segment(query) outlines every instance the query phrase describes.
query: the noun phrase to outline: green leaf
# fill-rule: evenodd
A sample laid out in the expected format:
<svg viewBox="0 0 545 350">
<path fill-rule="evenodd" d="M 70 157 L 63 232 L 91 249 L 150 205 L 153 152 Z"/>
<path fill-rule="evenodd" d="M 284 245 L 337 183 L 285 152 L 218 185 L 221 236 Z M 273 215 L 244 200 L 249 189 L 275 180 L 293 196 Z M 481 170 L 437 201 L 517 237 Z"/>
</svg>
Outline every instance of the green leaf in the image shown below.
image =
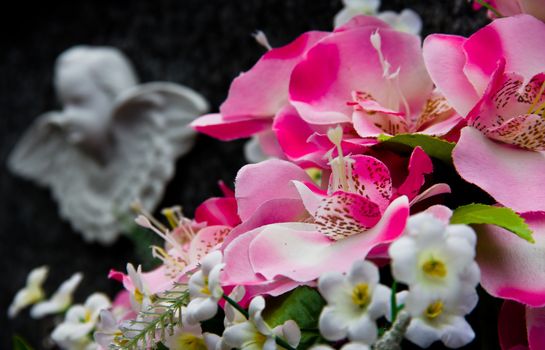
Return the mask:
<svg viewBox="0 0 545 350">
<path fill-rule="evenodd" d="M 451 220 L 451 224 L 490 224 L 498 226 L 510 231 L 529 242 L 533 243 L 535 242 L 532 236 L 532 232 L 522 217 L 521 217 L 510 208 L 502 207 L 498 207 L 482 204 L 470 204 L 464 206 L 458 207 L 453 213 Z"/>
<path fill-rule="evenodd" d="M 13 346 L 13 350 L 33 350 L 33 348 L 21 337 L 17 335 L 14 335 L 12 339 Z"/>
<path fill-rule="evenodd" d="M 325 301 L 317 290 L 309 287 L 304 286 L 297 288 L 293 291 L 277 298 L 271 299 L 267 301 L 267 307 L 264 312 L 264 318 L 271 327 L 274 327 L 282 324 L 288 320 L 292 320 L 296 322 L 301 329 L 302 336 L 301 341 L 297 349 L 308 349 L 313 345 L 322 342 L 327 342 L 319 335 L 318 324 L 319 314 L 325 305 Z"/>
<path fill-rule="evenodd" d="M 383 146 L 397 150 L 405 148 L 414 148 L 418 146 L 422 148 L 429 156 L 436 158 L 448 164 L 452 164 L 452 151 L 455 145 L 456 144 L 432 136 L 421 134 L 400 134 L 392 136 L 382 134 L 377 137 L 377 140 L 380 141 Z"/>
</svg>

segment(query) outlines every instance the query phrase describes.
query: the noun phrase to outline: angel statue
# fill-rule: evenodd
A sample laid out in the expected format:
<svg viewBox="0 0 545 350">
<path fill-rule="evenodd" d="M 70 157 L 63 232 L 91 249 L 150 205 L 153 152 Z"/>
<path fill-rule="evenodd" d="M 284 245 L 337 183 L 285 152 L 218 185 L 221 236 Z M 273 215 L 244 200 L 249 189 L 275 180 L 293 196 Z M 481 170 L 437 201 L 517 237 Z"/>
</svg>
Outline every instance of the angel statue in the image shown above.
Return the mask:
<svg viewBox="0 0 545 350">
<path fill-rule="evenodd" d="M 122 230 L 124 220 L 130 212 L 131 204 L 138 201 L 144 209 L 153 210 L 162 196 L 165 184 L 173 176 L 175 159 L 179 156 L 188 152 L 194 143 L 195 133 L 187 126 L 195 117 L 204 113 L 208 107 L 203 97 L 187 87 L 165 82 L 138 84 L 136 75 L 129 61 L 119 50 L 109 47 L 76 46 L 62 53 L 56 61 L 54 81 L 55 90 L 62 105 L 62 110 L 49 112 L 39 117 L 19 141 L 9 158 L 8 165 L 11 171 L 44 186 L 50 187 L 53 195 L 59 204 L 60 215 L 71 223 L 75 230 L 81 232 L 87 241 L 98 241 L 105 244 L 112 243 Z"/>
</svg>

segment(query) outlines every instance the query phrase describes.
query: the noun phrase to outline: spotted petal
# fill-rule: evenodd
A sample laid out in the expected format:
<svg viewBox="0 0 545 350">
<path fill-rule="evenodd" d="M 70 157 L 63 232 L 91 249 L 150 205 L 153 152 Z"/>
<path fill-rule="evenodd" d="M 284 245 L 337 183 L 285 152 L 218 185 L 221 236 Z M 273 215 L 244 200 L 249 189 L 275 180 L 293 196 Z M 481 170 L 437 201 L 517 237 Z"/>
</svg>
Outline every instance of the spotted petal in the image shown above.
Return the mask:
<svg viewBox="0 0 545 350">
<path fill-rule="evenodd" d="M 284 276 L 296 281 L 302 282 L 313 281 L 327 271 L 347 272 L 355 261 L 364 258 L 371 249 L 381 243 L 387 243 L 392 241 L 402 234 L 409 214 L 408 201 L 406 197 L 401 197 L 392 202 L 377 225 L 368 230 L 341 240 L 333 241 L 316 230 L 315 225 L 309 224 L 294 224 L 290 226 L 272 225 L 266 227 L 260 234 L 255 237 L 250 246 L 250 261 L 254 271 L 269 279 L 273 279 L 277 276 Z"/>
</svg>

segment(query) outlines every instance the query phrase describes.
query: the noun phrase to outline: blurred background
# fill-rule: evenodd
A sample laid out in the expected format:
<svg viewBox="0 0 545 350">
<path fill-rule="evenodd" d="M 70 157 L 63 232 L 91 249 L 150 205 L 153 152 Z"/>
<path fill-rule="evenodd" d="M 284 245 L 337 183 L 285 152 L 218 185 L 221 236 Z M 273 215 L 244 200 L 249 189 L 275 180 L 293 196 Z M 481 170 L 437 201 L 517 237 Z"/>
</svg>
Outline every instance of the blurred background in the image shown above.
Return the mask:
<svg viewBox="0 0 545 350">
<path fill-rule="evenodd" d="M 333 17 L 342 6 L 341 0 L 195 0 L 57 1 L 44 0 L 39 2 L 18 1 L 3 5 L 0 17 L 2 48 L 0 52 L 0 349 L 11 349 L 11 336 L 18 333 L 37 349 L 47 349 L 50 345 L 43 341 L 53 328 L 54 319 L 36 321 L 31 319 L 26 309 L 14 320 L 7 320 L 7 308 L 17 290 L 24 285 L 27 274 L 32 268 L 42 265 L 50 265 L 50 275 L 44 287 L 49 294 L 75 271 L 84 272 L 84 279 L 75 296 L 76 301 L 81 302 L 94 291 L 101 291 L 113 296 L 120 288 L 116 282 L 106 279 L 110 268 L 124 270 L 127 262 L 139 263 L 141 259 L 130 239 L 123 237 L 111 247 L 85 243 L 57 214 L 57 205 L 47 190 L 14 176 L 7 171 L 5 163 L 9 153 L 22 134 L 41 113 L 59 108 L 52 84 L 54 62 L 59 54 L 73 45 L 81 44 L 114 46 L 122 50 L 132 62 L 142 82 L 155 81 L 172 81 L 189 86 L 207 98 L 214 112 L 225 98 L 232 79 L 242 71 L 248 70 L 265 50 L 252 39 L 251 33 L 258 29 L 266 33 L 272 46 L 280 46 L 287 43 L 304 31 L 312 29 L 331 30 Z M 187 216 L 191 217 L 196 206 L 206 198 L 219 194 L 216 181 L 223 180 L 231 186 L 238 169 L 245 163 L 242 152 L 244 141 L 223 143 L 199 134 L 196 145 L 190 153 L 178 160 L 175 176 L 166 188 L 165 196 L 159 207 L 181 204 Z M 383 0 L 381 10 L 411 8 L 420 14 L 424 23 L 423 35 L 434 32 L 453 33 L 467 35 L 487 22 L 484 12 L 474 13 L 466 0 L 435 1 L 425 0 Z M 486 303 L 470 317 L 480 336 L 468 349 L 496 349 L 496 310 L 498 303 L 491 302 L 489 309 Z"/>
</svg>

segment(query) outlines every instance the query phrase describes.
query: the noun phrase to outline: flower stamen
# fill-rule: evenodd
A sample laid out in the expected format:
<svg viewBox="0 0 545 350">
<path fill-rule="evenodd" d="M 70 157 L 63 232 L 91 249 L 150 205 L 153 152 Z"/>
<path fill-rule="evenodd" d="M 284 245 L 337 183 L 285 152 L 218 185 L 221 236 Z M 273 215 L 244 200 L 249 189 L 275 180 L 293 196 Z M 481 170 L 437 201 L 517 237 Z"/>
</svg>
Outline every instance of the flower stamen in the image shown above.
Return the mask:
<svg viewBox="0 0 545 350">
<path fill-rule="evenodd" d="M 352 293 L 352 299 L 353 303 L 362 309 L 366 308 L 369 304 L 371 300 L 371 299 L 369 291 L 369 285 L 366 283 L 359 283 L 353 288 Z"/>
</svg>

